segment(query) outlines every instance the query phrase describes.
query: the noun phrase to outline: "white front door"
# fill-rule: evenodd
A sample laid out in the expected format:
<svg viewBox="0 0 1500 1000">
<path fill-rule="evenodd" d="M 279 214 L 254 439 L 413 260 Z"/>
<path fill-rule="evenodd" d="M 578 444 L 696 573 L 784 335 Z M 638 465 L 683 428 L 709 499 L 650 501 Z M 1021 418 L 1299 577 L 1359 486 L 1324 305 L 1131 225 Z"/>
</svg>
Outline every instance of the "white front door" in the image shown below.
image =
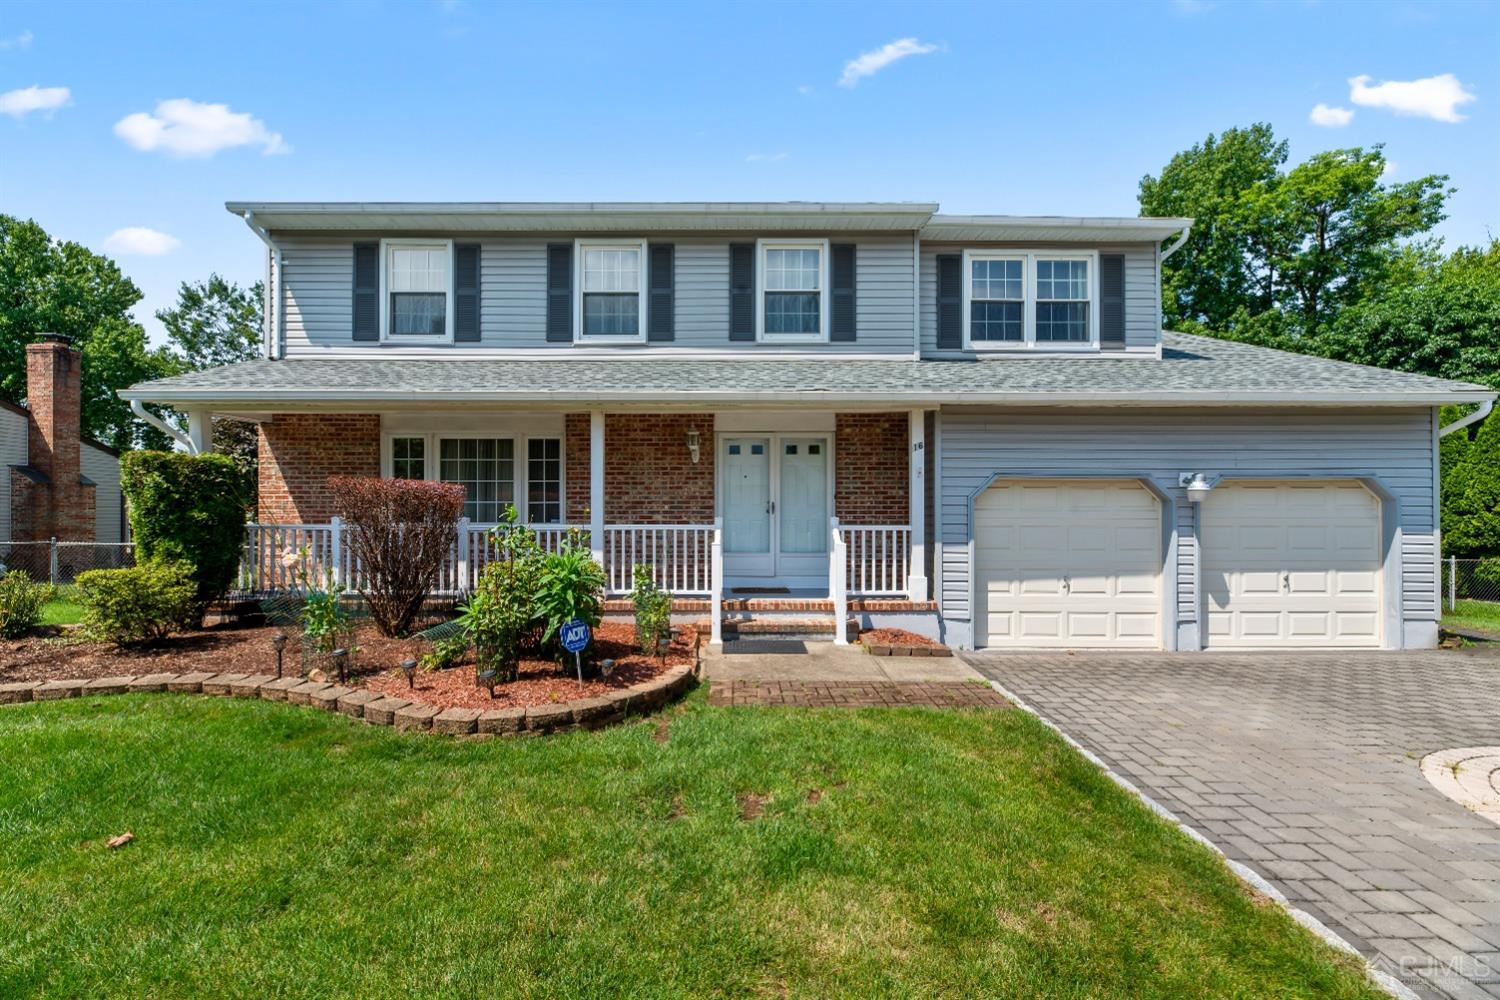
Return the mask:
<svg viewBox="0 0 1500 1000">
<path fill-rule="evenodd" d="M 725 537 L 725 575 L 729 578 L 779 578 L 795 585 L 799 579 L 827 579 L 831 494 L 828 437 L 769 434 L 727 436 L 721 439 L 722 503 Z"/>
<path fill-rule="evenodd" d="M 1382 556 L 1380 504 L 1358 481 L 1257 482 L 1243 481 L 1222 484 L 1210 493 L 1201 506 L 1202 576 L 1207 618 L 1207 648 L 1284 646 L 1371 647 L 1380 645 Z"/>
</svg>

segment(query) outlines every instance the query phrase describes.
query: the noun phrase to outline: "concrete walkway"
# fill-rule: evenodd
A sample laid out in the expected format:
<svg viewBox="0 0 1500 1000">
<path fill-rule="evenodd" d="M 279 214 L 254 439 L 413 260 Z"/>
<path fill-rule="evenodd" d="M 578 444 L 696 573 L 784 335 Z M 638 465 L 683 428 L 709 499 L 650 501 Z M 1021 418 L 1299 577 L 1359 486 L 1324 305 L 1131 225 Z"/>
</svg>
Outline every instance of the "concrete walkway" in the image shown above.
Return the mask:
<svg viewBox="0 0 1500 1000">
<path fill-rule="evenodd" d="M 719 706 L 868 707 L 1006 708 L 1008 704 L 979 674 L 958 657 L 886 657 L 867 655 L 857 646 L 841 647 L 829 642 L 808 642 L 806 654 L 763 654 L 726 652 L 708 649 L 703 656 L 703 674 L 710 684 L 710 703 Z"/>
<path fill-rule="evenodd" d="M 967 653 L 968 662 L 1012 692 L 1225 851 L 1272 881 L 1297 906 L 1312 913 L 1359 948 L 1371 962 L 1423 995 L 1500 998 L 1500 827 L 1438 792 L 1419 770 L 1425 756 L 1446 749 L 1494 745 L 1500 735 L 1500 657 L 1491 652 L 1445 651 L 1394 653 L 1373 652 L 1225 654 Z"/>
</svg>

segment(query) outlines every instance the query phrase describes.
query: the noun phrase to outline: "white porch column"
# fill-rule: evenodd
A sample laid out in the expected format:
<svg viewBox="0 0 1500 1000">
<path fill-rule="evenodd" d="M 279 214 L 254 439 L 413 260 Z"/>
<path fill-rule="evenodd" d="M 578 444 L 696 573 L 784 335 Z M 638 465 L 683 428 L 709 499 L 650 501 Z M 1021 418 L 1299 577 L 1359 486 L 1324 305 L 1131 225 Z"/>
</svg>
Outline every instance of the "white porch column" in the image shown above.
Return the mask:
<svg viewBox="0 0 1500 1000">
<path fill-rule="evenodd" d="M 213 431 L 211 413 L 207 410 L 191 410 L 189 414 L 189 440 L 194 454 L 204 454 L 213 450 Z"/>
<path fill-rule="evenodd" d="M 592 558 L 604 567 L 604 516 L 605 492 L 604 473 L 605 425 L 603 411 L 591 411 L 590 460 L 590 534 Z"/>
<path fill-rule="evenodd" d="M 919 408 L 909 411 L 909 486 L 910 564 L 908 572 L 908 599 L 912 601 L 928 601 L 928 583 L 925 573 L 925 504 L 926 488 L 925 465 L 925 412 Z"/>
</svg>

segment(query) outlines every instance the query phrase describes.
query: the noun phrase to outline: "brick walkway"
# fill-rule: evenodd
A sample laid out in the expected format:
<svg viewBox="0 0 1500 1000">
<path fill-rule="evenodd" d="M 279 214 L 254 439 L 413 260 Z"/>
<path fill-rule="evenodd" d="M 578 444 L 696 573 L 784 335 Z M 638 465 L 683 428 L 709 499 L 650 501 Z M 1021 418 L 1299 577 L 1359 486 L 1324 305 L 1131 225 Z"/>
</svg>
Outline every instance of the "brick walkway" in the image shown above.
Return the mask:
<svg viewBox="0 0 1500 1000">
<path fill-rule="evenodd" d="M 1006 687 L 1223 849 L 1267 877 L 1294 902 L 1346 937 L 1374 963 L 1426 996 L 1500 997 L 1500 828 L 1438 793 L 1419 772 L 1419 760 L 1438 749 L 1500 744 L 1500 654 L 1437 651 L 1406 653 L 1294 654 L 967 654 L 965 660 Z"/>
<path fill-rule="evenodd" d="M 988 685 L 969 682 L 795 681 L 790 680 L 716 680 L 711 683 L 709 704 L 719 706 L 764 706 L 856 708 L 881 707 L 984 708 L 1001 709 L 1009 707 L 1009 703 Z"/>
</svg>

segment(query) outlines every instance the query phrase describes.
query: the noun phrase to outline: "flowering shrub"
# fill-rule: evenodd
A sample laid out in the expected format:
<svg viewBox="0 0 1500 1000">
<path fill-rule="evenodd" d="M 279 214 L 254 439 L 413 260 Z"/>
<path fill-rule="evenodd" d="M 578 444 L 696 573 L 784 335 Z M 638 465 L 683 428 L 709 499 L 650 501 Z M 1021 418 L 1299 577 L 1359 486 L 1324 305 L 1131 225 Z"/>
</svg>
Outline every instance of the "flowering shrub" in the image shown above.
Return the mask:
<svg viewBox="0 0 1500 1000">
<path fill-rule="evenodd" d="M 371 616 L 382 635 L 393 637 L 408 632 L 452 547 L 458 519 L 462 514 L 465 492 L 461 485 L 426 481 L 337 476 L 329 479 L 338 514 L 348 522 L 346 543 L 361 567 L 361 592 L 369 606 Z"/>
</svg>

